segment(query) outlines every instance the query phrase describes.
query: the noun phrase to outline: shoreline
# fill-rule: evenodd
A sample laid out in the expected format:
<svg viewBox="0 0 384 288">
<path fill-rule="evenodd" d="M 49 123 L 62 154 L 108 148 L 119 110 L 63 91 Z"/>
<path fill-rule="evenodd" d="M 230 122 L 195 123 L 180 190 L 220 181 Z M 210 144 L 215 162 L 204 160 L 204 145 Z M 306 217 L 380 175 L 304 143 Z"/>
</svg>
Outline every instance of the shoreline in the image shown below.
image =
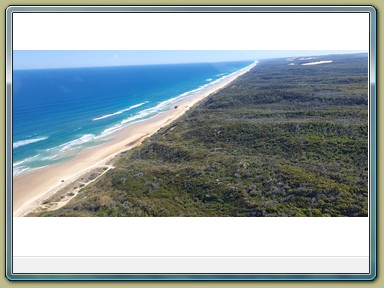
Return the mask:
<svg viewBox="0 0 384 288">
<path fill-rule="evenodd" d="M 47 199 L 52 197 L 59 191 L 64 189 L 77 181 L 84 175 L 95 169 L 108 166 L 108 169 L 113 169 L 113 164 L 108 164 L 114 157 L 123 152 L 136 147 L 163 127 L 169 124 L 180 117 L 192 107 L 207 97 L 228 85 L 236 79 L 250 70 L 258 64 L 255 62 L 250 65 L 239 70 L 231 74 L 226 78 L 209 88 L 189 97 L 182 99 L 177 103 L 175 103 L 175 108 L 158 114 L 150 118 L 129 125 L 117 131 L 109 136 L 110 140 L 98 146 L 93 147 L 80 151 L 75 157 L 70 160 L 13 177 L 13 216 L 16 217 L 24 216 L 38 209 Z M 60 208 L 70 201 L 78 193 L 74 193 L 73 197 L 68 197 L 64 199 L 56 209 Z M 86 185 L 90 184 L 94 180 L 90 180 Z"/>
</svg>

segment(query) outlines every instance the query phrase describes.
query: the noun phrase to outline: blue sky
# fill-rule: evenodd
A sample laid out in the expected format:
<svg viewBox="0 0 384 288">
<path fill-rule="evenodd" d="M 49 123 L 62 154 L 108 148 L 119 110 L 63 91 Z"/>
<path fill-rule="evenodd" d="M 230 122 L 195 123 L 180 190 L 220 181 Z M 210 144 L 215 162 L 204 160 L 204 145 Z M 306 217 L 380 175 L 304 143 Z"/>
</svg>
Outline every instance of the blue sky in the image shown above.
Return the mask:
<svg viewBox="0 0 384 288">
<path fill-rule="evenodd" d="M 366 52 L 366 51 L 311 50 L 307 51 L 282 51 L 278 50 L 272 51 L 250 51 L 238 50 L 234 51 L 220 50 L 217 51 L 207 50 L 128 50 L 124 51 L 114 50 L 15 50 L 13 53 L 13 69 L 17 70 L 22 69 L 70 68 L 81 67 L 125 66 L 132 65 L 166 64 L 179 63 L 212 62 L 251 60 L 270 58 L 304 56 Z"/>
</svg>

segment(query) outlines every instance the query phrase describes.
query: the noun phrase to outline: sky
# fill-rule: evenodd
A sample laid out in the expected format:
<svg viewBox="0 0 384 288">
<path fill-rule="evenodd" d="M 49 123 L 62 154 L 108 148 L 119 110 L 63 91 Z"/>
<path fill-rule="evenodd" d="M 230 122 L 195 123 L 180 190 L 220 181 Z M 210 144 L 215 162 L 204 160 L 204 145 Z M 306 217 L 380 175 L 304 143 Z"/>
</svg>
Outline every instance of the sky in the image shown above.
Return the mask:
<svg viewBox="0 0 384 288">
<path fill-rule="evenodd" d="M 231 61 L 256 60 L 270 58 L 306 56 L 368 52 L 359 50 L 294 50 L 255 50 L 251 51 L 241 50 L 123 50 L 125 51 L 117 50 L 13 50 L 13 70 L 30 69 L 69 68 L 88 67 L 118 66 L 139 65 L 162 64 L 190 63 L 219 62 Z"/>
</svg>

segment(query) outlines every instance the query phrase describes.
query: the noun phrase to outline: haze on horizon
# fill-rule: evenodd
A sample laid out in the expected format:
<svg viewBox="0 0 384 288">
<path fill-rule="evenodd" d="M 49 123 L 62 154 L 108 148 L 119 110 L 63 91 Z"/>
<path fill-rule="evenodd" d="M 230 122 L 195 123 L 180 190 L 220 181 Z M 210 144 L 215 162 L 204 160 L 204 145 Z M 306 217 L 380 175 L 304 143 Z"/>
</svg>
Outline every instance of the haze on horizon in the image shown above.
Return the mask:
<svg viewBox="0 0 384 288">
<path fill-rule="evenodd" d="M 15 50 L 13 53 L 13 70 L 40 69 L 70 68 L 91 67 L 105 67 L 118 66 L 141 65 L 194 63 L 199 63 L 240 61 L 257 60 L 271 58 L 310 56 L 334 54 L 365 53 L 369 51 L 355 50 L 255 50 L 251 51 L 241 50 Z"/>
</svg>

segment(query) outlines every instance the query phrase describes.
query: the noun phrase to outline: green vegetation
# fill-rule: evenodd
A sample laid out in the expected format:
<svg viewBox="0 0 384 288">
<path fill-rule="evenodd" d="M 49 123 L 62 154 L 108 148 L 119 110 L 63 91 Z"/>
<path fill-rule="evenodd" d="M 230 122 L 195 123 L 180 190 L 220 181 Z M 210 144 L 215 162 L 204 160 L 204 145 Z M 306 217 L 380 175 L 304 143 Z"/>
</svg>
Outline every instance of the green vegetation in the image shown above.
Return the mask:
<svg viewBox="0 0 384 288">
<path fill-rule="evenodd" d="M 40 216 L 359 216 L 367 216 L 368 172 L 368 139 L 367 54 L 362 54 L 338 55 L 318 57 L 315 61 L 332 59 L 334 63 L 309 66 L 297 65 L 306 61 L 295 60 L 293 66 L 285 59 L 262 60 L 255 68 L 209 98 L 169 126 L 163 128 L 137 148 L 120 155 L 113 169 L 85 188 L 64 207 L 56 211 L 42 212 Z"/>
</svg>

